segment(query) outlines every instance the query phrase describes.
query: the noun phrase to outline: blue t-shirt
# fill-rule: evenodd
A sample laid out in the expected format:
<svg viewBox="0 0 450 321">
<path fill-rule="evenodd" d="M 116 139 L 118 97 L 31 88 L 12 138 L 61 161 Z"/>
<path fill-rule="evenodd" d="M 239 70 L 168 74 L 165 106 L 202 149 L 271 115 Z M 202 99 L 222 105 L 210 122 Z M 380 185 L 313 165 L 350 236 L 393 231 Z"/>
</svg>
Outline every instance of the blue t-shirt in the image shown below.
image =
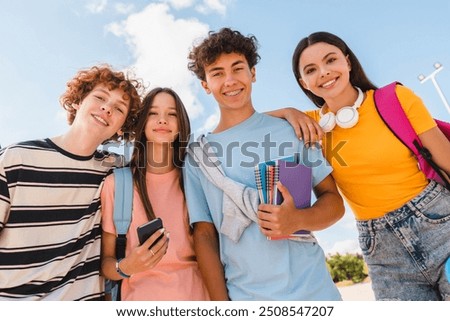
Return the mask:
<svg viewBox="0 0 450 321">
<path fill-rule="evenodd" d="M 340 295 L 327 270 L 323 251 L 317 243 L 310 243 L 287 240 L 269 241 L 261 232 L 258 225 L 253 222 L 245 230 L 237 243 L 219 233 L 220 256 L 224 269 L 229 297 L 234 300 L 340 300 Z M 332 169 L 323 157 L 320 150 L 303 150 L 303 145 L 298 141 L 292 128 L 286 121 L 255 112 L 249 119 L 221 133 L 207 135 L 207 140 L 216 150 L 216 154 L 226 175 L 237 182 L 256 188 L 254 173 L 254 166 L 260 162 L 300 153 L 300 162 L 312 167 L 314 187 L 331 173 Z M 184 172 L 185 178 L 184 183 L 191 225 L 197 222 L 211 222 L 219 230 L 223 219 L 222 206 L 223 192 L 208 181 L 191 157 L 187 156 Z"/>
</svg>

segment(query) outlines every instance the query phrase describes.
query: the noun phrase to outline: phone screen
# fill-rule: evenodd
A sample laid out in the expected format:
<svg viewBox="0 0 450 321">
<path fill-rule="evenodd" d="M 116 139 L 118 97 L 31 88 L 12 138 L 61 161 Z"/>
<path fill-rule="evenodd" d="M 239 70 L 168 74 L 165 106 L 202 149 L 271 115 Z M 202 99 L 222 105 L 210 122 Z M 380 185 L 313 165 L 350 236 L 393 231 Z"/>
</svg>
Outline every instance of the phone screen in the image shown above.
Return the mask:
<svg viewBox="0 0 450 321">
<path fill-rule="evenodd" d="M 137 232 L 140 245 L 141 245 L 152 235 L 157 231 L 163 227 L 163 224 L 161 218 L 157 218 L 153 220 L 142 225 L 137 228 Z M 164 234 L 161 234 L 161 235 L 152 245 L 156 243 Z"/>
</svg>

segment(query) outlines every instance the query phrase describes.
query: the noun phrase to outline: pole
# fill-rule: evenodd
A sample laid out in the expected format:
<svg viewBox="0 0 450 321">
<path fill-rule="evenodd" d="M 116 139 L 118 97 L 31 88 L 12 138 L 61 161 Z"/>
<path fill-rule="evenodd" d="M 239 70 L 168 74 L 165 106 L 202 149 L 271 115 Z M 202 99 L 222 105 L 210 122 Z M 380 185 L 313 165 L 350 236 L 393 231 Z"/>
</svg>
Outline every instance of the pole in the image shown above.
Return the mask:
<svg viewBox="0 0 450 321">
<path fill-rule="evenodd" d="M 446 99 L 446 98 L 443 93 L 435 78 L 436 74 L 442 70 L 443 66 L 439 63 L 435 63 L 434 65 L 435 69 L 431 74 L 425 77 L 423 74 L 419 75 L 418 78 L 421 84 L 425 83 L 430 78 L 432 82 L 440 97 L 444 104 L 444 105 L 449 113 L 450 113 L 450 108 L 449 104 Z"/>
<path fill-rule="evenodd" d="M 431 77 L 431 79 L 438 93 L 446 108 L 449 113 L 450 113 L 450 107 L 440 87 L 434 77 Z"/>
</svg>

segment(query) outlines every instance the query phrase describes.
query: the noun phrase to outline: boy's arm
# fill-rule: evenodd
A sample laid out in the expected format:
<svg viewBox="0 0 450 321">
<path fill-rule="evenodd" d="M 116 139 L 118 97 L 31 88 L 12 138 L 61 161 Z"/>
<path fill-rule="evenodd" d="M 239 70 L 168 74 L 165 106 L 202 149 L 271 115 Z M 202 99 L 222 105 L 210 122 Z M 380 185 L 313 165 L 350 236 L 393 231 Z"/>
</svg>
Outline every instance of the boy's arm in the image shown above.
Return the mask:
<svg viewBox="0 0 450 321">
<path fill-rule="evenodd" d="M 193 227 L 194 245 L 198 264 L 204 281 L 209 293 L 211 300 L 220 301 L 224 301 L 229 300 L 225 281 L 223 265 L 220 260 L 219 249 L 219 242 L 216 229 L 212 223 L 204 222 L 196 222 Z"/>
<path fill-rule="evenodd" d="M 290 107 L 286 107 L 288 108 L 283 108 L 266 112 L 266 114 L 279 118 L 286 119 L 293 128 L 297 137 L 303 140 L 307 144 L 319 142 L 323 139 L 324 133 L 322 129 L 315 120 L 306 114 L 297 109 Z"/>
<path fill-rule="evenodd" d="M 322 230 L 337 222 L 344 214 L 345 210 L 342 198 L 339 193 L 331 175 L 329 175 L 315 186 L 314 190 L 317 200 L 311 207 L 304 209 L 296 209 L 293 198 L 287 189 L 279 181 L 278 188 L 284 197 L 284 202 L 280 205 L 274 205 L 260 204 L 258 213 L 259 223 L 262 233 L 267 236 L 274 237 L 288 235 L 298 230 L 306 230 L 313 231 Z"/>
</svg>

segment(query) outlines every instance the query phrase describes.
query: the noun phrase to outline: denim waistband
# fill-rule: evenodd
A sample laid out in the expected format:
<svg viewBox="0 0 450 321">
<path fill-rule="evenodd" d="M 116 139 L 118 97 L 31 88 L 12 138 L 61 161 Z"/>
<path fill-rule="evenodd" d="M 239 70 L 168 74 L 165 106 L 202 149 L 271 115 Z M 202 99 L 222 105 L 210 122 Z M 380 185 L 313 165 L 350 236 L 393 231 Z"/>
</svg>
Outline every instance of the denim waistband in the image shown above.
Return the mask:
<svg viewBox="0 0 450 321">
<path fill-rule="evenodd" d="M 386 213 L 383 217 L 375 219 L 357 221 L 356 223 L 358 228 L 367 229 L 365 228 L 379 229 L 383 229 L 388 225 L 397 223 L 414 214 L 415 210 L 421 210 L 425 206 L 444 190 L 446 188 L 432 180 L 423 191 L 411 200 L 404 204 L 402 207 L 390 212 Z"/>
</svg>

